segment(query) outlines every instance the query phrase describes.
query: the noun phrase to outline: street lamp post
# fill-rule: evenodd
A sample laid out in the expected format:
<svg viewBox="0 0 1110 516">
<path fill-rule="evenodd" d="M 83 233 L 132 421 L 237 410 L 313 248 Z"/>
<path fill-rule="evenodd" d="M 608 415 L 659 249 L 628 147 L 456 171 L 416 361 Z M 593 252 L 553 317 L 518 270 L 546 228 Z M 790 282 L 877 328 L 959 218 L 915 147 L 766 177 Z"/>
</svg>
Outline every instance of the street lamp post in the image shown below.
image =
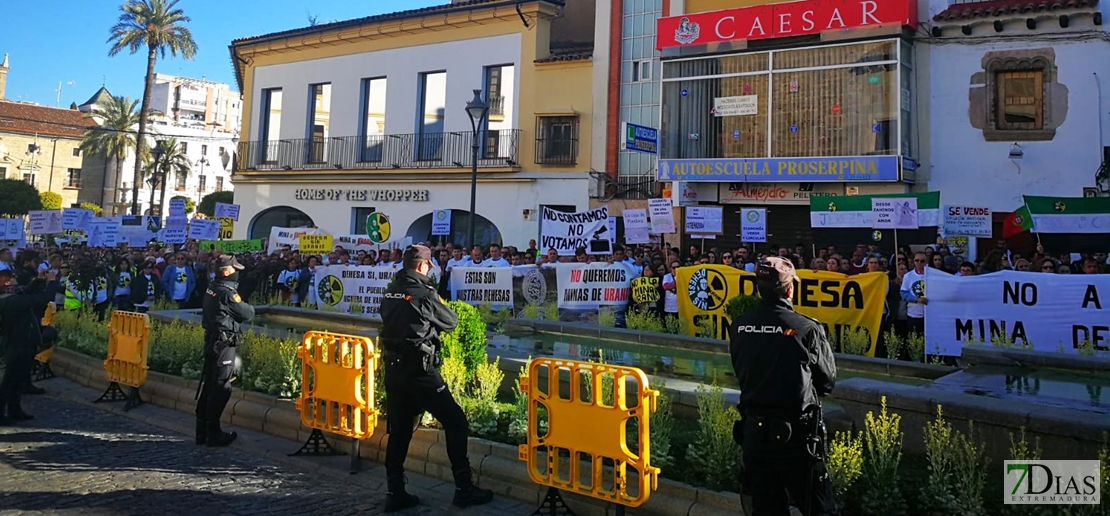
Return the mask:
<svg viewBox="0 0 1110 516">
<path fill-rule="evenodd" d="M 482 98 L 482 89 L 475 89 L 473 99 L 467 103 L 466 110 L 472 123 L 472 171 L 470 205 L 470 211 L 468 225 L 468 246 L 472 248 L 475 244 L 476 190 L 479 153 L 480 147 L 481 132 L 489 111 L 489 103 Z"/>
<path fill-rule="evenodd" d="M 205 156 L 203 156 L 195 163 L 201 166 L 200 177 L 203 178 L 204 176 L 204 166 L 210 163 Z M 200 179 L 198 179 L 198 191 L 197 206 L 199 206 L 201 200 L 202 194 L 199 183 Z"/>
</svg>

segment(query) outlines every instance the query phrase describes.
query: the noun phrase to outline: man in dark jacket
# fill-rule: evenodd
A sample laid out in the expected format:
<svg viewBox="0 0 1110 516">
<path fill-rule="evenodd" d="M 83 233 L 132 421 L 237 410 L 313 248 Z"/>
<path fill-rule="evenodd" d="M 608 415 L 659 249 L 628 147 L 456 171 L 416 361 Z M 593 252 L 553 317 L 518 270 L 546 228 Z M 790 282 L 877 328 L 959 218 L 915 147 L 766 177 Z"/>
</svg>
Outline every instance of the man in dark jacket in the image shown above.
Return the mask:
<svg viewBox="0 0 1110 516">
<path fill-rule="evenodd" d="M 736 319 L 731 326 L 730 355 L 741 390 L 739 409 L 743 418 L 734 428 L 734 437 L 744 450 L 744 488 L 752 497 L 752 516 L 788 516 L 791 503 L 805 516 L 839 515 L 825 465 L 826 453 L 824 426 L 818 397 L 830 394 L 834 386 L 836 371 L 831 347 L 820 322 L 793 311 L 792 301 L 797 279 L 793 265 L 787 259 L 771 257 L 763 260 L 756 268 L 756 287 L 763 301 L 757 308 Z"/>
<path fill-rule="evenodd" d="M 433 266 L 430 248 L 418 245 L 407 248 L 402 257 L 403 267 L 383 296 L 380 311 L 383 323 L 380 333 L 380 342 L 384 350 L 383 355 L 386 390 L 389 394 L 386 409 L 389 438 L 385 460 L 387 479 L 386 513 L 419 505 L 419 499 L 405 491 L 404 464 L 414 429 L 414 421 L 425 411 L 431 413 L 442 426 L 446 435 L 447 451 L 456 485 L 453 504 L 461 508 L 489 503 L 494 494 L 474 485 L 467 455 L 468 423 L 464 413 L 449 391 L 438 371 L 440 342 L 438 334 L 453 330 L 458 322 L 456 314 L 437 293 L 437 285 L 428 275 Z"/>
<path fill-rule="evenodd" d="M 152 257 L 143 262 L 142 268 L 134 276 L 131 287 L 130 299 L 135 308 L 135 311 L 139 313 L 147 313 L 157 300 L 161 298 L 163 294 L 163 290 L 161 281 L 155 272 L 155 263 Z"/>
<path fill-rule="evenodd" d="M 244 268 L 233 255 L 222 255 L 216 262 L 216 276 L 204 294 L 202 324 L 205 331 L 204 344 L 204 368 L 196 411 L 196 444 L 214 447 L 227 446 L 236 439 L 238 433 L 222 431 L 220 418 L 230 398 L 238 360 L 236 350 L 241 338 L 241 323 L 248 321 L 254 317 L 254 308 L 243 300 L 237 291 L 240 273 Z"/>
<path fill-rule="evenodd" d="M 42 273 L 25 288 L 19 286 L 10 269 L 0 270 L 0 335 L 7 344 L 5 352 L 6 366 L 3 378 L 0 382 L 0 426 L 33 418 L 21 408 L 21 386 L 30 383 L 30 373 L 35 355 L 42 342 L 41 316 L 37 315 L 53 300 L 58 288 L 53 270 L 47 270 Z"/>
</svg>

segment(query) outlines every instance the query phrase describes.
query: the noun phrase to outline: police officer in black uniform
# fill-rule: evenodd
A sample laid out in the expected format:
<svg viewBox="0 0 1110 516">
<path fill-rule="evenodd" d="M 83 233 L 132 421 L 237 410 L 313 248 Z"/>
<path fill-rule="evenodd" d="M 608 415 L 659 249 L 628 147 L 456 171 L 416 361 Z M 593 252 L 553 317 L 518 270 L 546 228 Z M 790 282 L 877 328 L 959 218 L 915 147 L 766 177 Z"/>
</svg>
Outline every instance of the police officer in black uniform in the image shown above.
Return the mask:
<svg viewBox="0 0 1110 516">
<path fill-rule="evenodd" d="M 53 300 L 58 287 L 53 271 L 48 270 L 41 273 L 24 288 L 19 285 L 11 269 L 0 269 L 0 337 L 6 346 L 4 352 L 6 363 L 3 378 L 0 382 L 0 426 L 34 418 L 21 408 L 21 386 L 29 384 L 34 357 L 42 343 L 41 314 L 49 302 Z"/>
<path fill-rule="evenodd" d="M 488 503 L 492 500 L 493 492 L 475 487 L 467 455 L 468 423 L 465 414 L 448 390 L 438 371 L 440 346 L 439 333 L 453 331 L 458 321 L 456 314 L 438 294 L 436 282 L 427 275 L 434 266 L 430 249 L 417 244 L 405 250 L 402 259 L 403 267 L 383 296 L 380 309 L 383 325 L 380 332 L 387 395 L 386 410 L 389 436 L 385 461 L 388 489 L 385 512 L 392 512 L 419 505 L 419 498 L 405 491 L 404 463 L 417 419 L 425 410 L 433 415 L 445 430 L 447 450 L 456 486 L 453 504 L 461 508 Z"/>
<path fill-rule="evenodd" d="M 220 418 L 230 398 L 232 386 L 238 364 L 236 350 L 241 338 L 241 324 L 253 318 L 255 312 L 253 307 L 242 299 L 238 293 L 239 274 L 244 268 L 233 255 L 222 255 L 217 260 L 215 278 L 206 290 L 202 303 L 203 311 L 202 325 L 205 331 L 204 350 L 204 368 L 196 411 L 196 444 L 214 447 L 222 447 L 230 444 L 238 437 L 236 432 L 224 432 L 221 427 Z"/>
<path fill-rule="evenodd" d="M 792 263 L 780 257 L 769 257 L 757 265 L 755 285 L 763 301 L 759 306 L 733 322 L 731 329 L 730 355 L 741 390 L 739 409 L 743 419 L 734 427 L 734 438 L 744 448 L 744 492 L 752 496 L 752 516 L 787 516 L 791 505 L 799 508 L 804 516 L 839 515 L 824 461 L 827 457 L 826 436 L 818 396 L 828 396 L 834 387 L 836 372 L 831 346 L 819 321 L 794 312 L 792 301 L 797 278 Z"/>
</svg>

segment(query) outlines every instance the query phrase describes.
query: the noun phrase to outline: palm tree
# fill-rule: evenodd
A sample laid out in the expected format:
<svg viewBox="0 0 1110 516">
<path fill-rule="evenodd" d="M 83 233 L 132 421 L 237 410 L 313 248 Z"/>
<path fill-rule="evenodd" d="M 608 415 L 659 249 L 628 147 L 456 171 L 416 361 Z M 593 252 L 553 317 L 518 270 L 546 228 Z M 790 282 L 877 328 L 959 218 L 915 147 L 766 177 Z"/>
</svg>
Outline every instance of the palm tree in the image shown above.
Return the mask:
<svg viewBox="0 0 1110 516">
<path fill-rule="evenodd" d="M 87 117 L 98 119 L 98 126 L 87 130 L 80 145 L 81 151 L 87 154 L 103 156 L 105 160 L 105 176 L 108 176 L 108 167 L 109 159 L 115 159 L 115 177 L 105 182 L 105 190 L 101 204 L 107 207 L 117 202 L 116 190 L 122 173 L 123 163 L 130 150 L 136 146 L 136 139 L 132 129 L 139 123 L 138 101 L 132 101 L 129 97 L 117 96 L 110 99 L 105 99 L 94 106 L 91 113 Z"/>
<path fill-rule="evenodd" d="M 114 56 L 126 48 L 133 55 L 145 46 L 147 50 L 147 65 L 144 90 L 138 128 L 137 153 L 142 156 L 145 140 L 157 57 L 164 59 L 167 51 L 175 58 L 179 53 L 189 61 L 195 56 L 197 46 L 185 24 L 191 19 L 176 7 L 178 0 L 128 0 L 119 8 L 122 12 L 117 23 L 111 29 L 108 41 L 111 45 L 109 55 Z M 142 173 L 142 161 L 137 159 L 135 164 L 132 206 L 132 215 L 138 215 L 138 191 Z"/>
<path fill-rule="evenodd" d="M 153 156 L 143 169 L 143 179 L 150 177 L 151 191 L 151 214 L 154 215 L 156 185 L 161 182 L 161 197 L 158 206 L 164 206 L 166 187 L 171 174 L 186 179 L 191 171 L 191 163 L 188 157 L 181 149 L 176 138 L 168 138 L 157 141 L 153 150 Z"/>
</svg>

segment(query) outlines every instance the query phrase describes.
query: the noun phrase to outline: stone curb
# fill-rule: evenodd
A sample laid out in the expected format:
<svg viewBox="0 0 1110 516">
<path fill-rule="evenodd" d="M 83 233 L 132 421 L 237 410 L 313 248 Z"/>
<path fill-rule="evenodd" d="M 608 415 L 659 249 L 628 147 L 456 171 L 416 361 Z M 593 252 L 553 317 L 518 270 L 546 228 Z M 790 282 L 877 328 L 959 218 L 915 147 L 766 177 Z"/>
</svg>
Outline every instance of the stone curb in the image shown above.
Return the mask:
<svg viewBox="0 0 1110 516">
<path fill-rule="evenodd" d="M 529 328 L 535 331 L 633 343 L 637 343 L 665 347 L 676 347 L 691 350 L 706 352 L 728 354 L 728 343 L 719 340 L 679 335 L 650 333 L 619 328 L 609 328 L 589 324 L 522 319 L 513 319 L 512 326 L 519 328 Z M 927 379 L 935 379 L 958 370 L 954 367 L 948 366 L 835 353 L 837 367 L 875 373 Z"/>
<path fill-rule="evenodd" d="M 519 460 L 517 447 L 472 437 L 468 444 L 472 467 L 477 471 L 479 483 L 500 495 L 538 505 L 547 489 L 530 481 L 525 462 Z M 312 430 L 304 427 L 292 401 L 236 389 L 223 418 L 224 423 L 303 443 Z M 739 494 L 716 492 L 660 478 L 658 488 L 644 506 L 626 511 L 631 514 L 661 516 L 718 516 L 743 514 Z M 415 433 L 405 465 L 407 470 L 448 482 L 453 481 L 442 431 L 422 428 Z M 151 371 L 141 391 L 146 402 L 190 414 L 194 413 L 197 382 Z M 104 377 L 102 361 L 64 348 L 55 351 L 51 364 L 56 373 L 87 387 L 105 389 L 108 383 Z M 564 497 L 577 513 L 586 516 L 608 516 L 616 514 L 616 506 L 578 495 L 564 492 Z M 359 454 L 363 459 L 383 463 L 387 439 L 384 421 L 380 421 L 373 434 L 362 442 Z M 156 421 L 135 412 L 123 413 L 122 408 L 112 407 L 110 411 L 189 435 L 195 430 L 190 426 Z M 284 457 L 267 449 L 252 450 L 274 459 L 322 471 L 329 468 Z M 332 446 L 348 454 L 351 440 L 329 434 Z"/>
<path fill-rule="evenodd" d="M 1004 349 L 987 346 L 964 346 L 961 359 L 972 364 L 998 365 L 1005 366 L 1022 366 L 1100 372 L 1110 372 L 1110 359 L 1105 356 L 1084 356 L 1013 349 Z"/>
</svg>

